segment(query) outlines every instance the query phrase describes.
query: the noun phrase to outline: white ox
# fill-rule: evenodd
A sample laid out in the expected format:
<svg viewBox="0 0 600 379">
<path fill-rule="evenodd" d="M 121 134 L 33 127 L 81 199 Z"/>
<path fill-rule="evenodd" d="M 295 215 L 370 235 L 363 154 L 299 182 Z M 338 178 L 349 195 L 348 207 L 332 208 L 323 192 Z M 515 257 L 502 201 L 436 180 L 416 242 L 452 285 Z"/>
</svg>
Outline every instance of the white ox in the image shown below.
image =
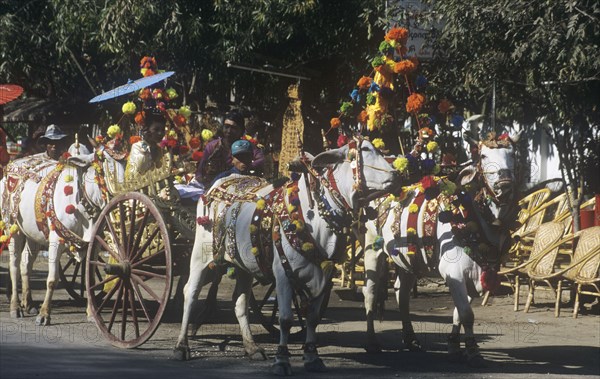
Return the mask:
<svg viewBox="0 0 600 379">
<path fill-rule="evenodd" d="M 80 249 L 90 240 L 94 220 L 90 212 L 91 208 L 101 209 L 106 202 L 96 179 L 97 172 L 95 168 L 89 165 L 95 156 L 82 145 L 77 148 L 73 146 L 68 150 L 73 156 L 68 159 L 62 170 L 57 170 L 58 162 L 44 158 L 44 153 L 19 159 L 10 163 L 0 185 L 0 198 L 2 202 L 3 219 L 8 227 L 15 223 L 19 226 L 19 231 L 13 235 L 9 244 L 11 281 L 13 289 L 10 306 L 10 314 L 12 318 L 22 317 L 24 311 L 33 315 L 39 311 L 33 307 L 29 280 L 29 275 L 32 265 L 40 250 L 44 248 L 48 250 L 48 266 L 47 289 L 44 301 L 35 320 L 37 325 L 49 325 L 51 320 L 51 300 L 58 278 L 58 267 L 61 255 L 69 245 Z M 22 283 L 22 304 L 19 300 L 18 288 L 19 270 Z"/>
<path fill-rule="evenodd" d="M 431 234 L 428 241 L 424 241 L 425 217 L 431 219 L 431 214 L 425 215 L 429 200 L 424 200 L 417 213 L 411 216 L 410 206 L 419 194 L 419 189 L 410 190 L 405 200 L 391 202 L 387 210 L 380 209 L 379 228 L 374 220 L 367 223 L 365 259 L 366 284 L 363 289 L 367 319 L 367 351 L 372 352 L 380 351 L 373 324 L 381 290 L 387 288 L 382 273 L 386 266 L 386 260 L 389 255 L 399 269 L 395 287 L 403 328 L 403 342 L 409 350 L 422 350 L 411 323 L 409 308 L 410 292 L 418 276 L 423 273 L 415 262 L 425 263 L 431 269 L 436 267 L 448 286 L 455 306 L 453 317 L 453 327 L 448 340 L 448 351 L 452 359 L 460 359 L 460 325 L 464 328 L 467 361 L 470 365 L 477 366 L 486 365 L 478 349 L 473 332 L 474 316 L 470 303 L 471 299 L 482 294 L 482 281 L 494 279 L 495 271 L 485 272 L 480 265 L 493 266 L 498 263 L 499 254 L 506 251 L 510 240 L 506 225 L 514 220 L 514 150 L 512 144 L 518 140 L 518 135 L 508 146 L 492 148 L 479 143 L 479 161 L 461 171 L 457 180 L 459 188 L 468 185 L 473 203 L 471 219 L 475 216 L 481 228 L 478 233 L 482 238 L 466 248 L 453 233 L 451 224 L 446 218 L 443 223 L 439 217 L 428 225 Z M 438 202 L 437 209 L 429 210 L 439 216 L 444 209 L 448 210 L 448 200 L 444 201 L 444 194 L 434 195 L 433 200 Z M 493 246 L 488 252 L 475 251 L 485 239 Z M 422 251 L 425 244 L 433 248 L 433 253 L 429 256 Z M 416 255 L 408 252 L 416 247 L 410 247 L 410 241 L 417 241 Z M 409 227 L 416 229 L 416 236 L 407 237 Z M 420 261 L 414 257 L 424 257 Z M 457 210 L 464 213 L 462 208 Z"/>
<path fill-rule="evenodd" d="M 346 146 L 319 154 L 312 161 L 312 168 L 328 168 L 329 177 L 319 177 L 313 190 L 307 187 L 304 173 L 297 182 L 297 198 L 290 203 L 290 193 L 285 187 L 279 200 L 267 200 L 265 206 L 274 211 L 273 225 L 268 232 L 280 235 L 281 253 L 277 251 L 277 237 L 272 238 L 273 260 L 267 264 L 271 267 L 276 284 L 277 299 L 279 307 L 280 340 L 272 370 L 276 375 L 292 375 L 292 370 L 289 362 L 288 339 L 294 315 L 292 311 L 292 299 L 294 291 L 304 292 L 309 299 L 306 318 L 307 333 L 304 348 L 305 370 L 310 371 L 322 371 L 325 367 L 317 352 L 316 345 L 316 329 L 318 322 L 318 314 L 323 298 L 323 290 L 328 279 L 318 263 L 297 247 L 304 246 L 305 241 L 294 240 L 299 233 L 286 234 L 284 230 L 287 224 L 283 219 L 290 205 L 294 205 L 305 221 L 304 229 L 313 241 L 316 255 L 323 259 L 331 259 L 339 242 L 345 243 L 345 239 L 338 225 L 331 225 L 334 219 L 351 218 L 352 209 L 356 207 L 360 191 L 384 190 L 391 185 L 394 177 L 391 167 L 369 141 L 361 141 L 353 148 Z M 240 325 L 245 351 L 251 359 L 265 359 L 264 351 L 253 340 L 248 321 L 248 301 L 253 276 L 260 276 L 262 272 L 252 251 L 251 223 L 258 205 L 253 201 L 237 201 L 228 207 L 216 200 L 210 201 L 210 191 L 207 196 L 210 204 L 198 203 L 197 216 L 204 218 L 208 216 L 213 223 L 217 223 L 214 216 L 223 211 L 226 228 L 221 246 L 226 250 L 225 257 L 241 268 L 236 271 L 235 313 Z M 189 359 L 190 353 L 187 333 L 192 307 L 210 271 L 209 265 L 213 262 L 213 233 L 217 227 L 204 224 L 197 227 L 190 265 L 190 277 L 184 289 L 184 311 L 180 333 L 174 352 L 176 359 Z M 269 184 L 256 194 L 259 198 L 273 193 L 274 187 Z M 232 178 L 228 177 L 216 182 L 211 189 Z"/>
</svg>

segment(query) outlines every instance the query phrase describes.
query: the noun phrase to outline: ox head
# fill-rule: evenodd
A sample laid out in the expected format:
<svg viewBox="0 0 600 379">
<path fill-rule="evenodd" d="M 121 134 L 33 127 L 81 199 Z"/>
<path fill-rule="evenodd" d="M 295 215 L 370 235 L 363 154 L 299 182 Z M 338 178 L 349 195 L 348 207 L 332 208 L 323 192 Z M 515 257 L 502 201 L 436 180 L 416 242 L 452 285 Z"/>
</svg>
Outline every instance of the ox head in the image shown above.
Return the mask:
<svg viewBox="0 0 600 379">
<path fill-rule="evenodd" d="M 389 189 L 394 182 L 396 169 L 395 171 L 381 153 L 367 140 L 357 139 L 340 148 L 327 151 L 316 156 L 312 163 L 313 167 L 317 168 L 332 167 L 334 174 L 334 179 L 340 190 L 344 188 L 349 189 L 352 193 L 342 194 L 348 197 L 352 197 L 355 193 L 385 190 Z"/>
<path fill-rule="evenodd" d="M 516 183 L 515 182 L 515 150 L 514 146 L 518 141 L 520 134 L 513 136 L 504 134 L 497 139 L 493 138 L 483 141 L 478 141 L 470 137 L 468 139 L 474 153 L 473 161 L 477 164 L 464 168 L 459 175 L 460 185 L 465 185 L 471 183 L 479 176 L 489 191 L 491 191 L 497 203 L 509 203 L 513 201 Z"/>
</svg>

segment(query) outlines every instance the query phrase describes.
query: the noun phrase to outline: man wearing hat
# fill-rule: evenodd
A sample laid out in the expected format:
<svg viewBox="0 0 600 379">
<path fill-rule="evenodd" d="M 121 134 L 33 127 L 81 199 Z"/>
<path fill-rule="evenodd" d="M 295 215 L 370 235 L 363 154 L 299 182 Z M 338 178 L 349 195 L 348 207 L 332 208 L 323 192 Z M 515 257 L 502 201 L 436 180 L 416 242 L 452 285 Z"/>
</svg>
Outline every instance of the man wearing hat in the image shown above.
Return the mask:
<svg viewBox="0 0 600 379">
<path fill-rule="evenodd" d="M 233 162 L 232 152 L 231 151 L 233 143 L 239 140 L 243 137 L 245 131 L 244 118 L 242 114 L 237 111 L 231 111 L 226 114 L 222 128 L 222 136 L 208 143 L 204 149 L 203 156 L 198 165 L 196 172 L 195 179 L 206 186 L 213 182 L 215 177 L 221 173 L 232 168 Z M 251 144 L 252 152 L 252 159 L 250 162 L 251 169 L 258 171 L 262 171 L 265 159 L 262 150 Z"/>
<path fill-rule="evenodd" d="M 232 144 L 231 149 L 232 161 L 233 167 L 230 169 L 219 174 L 214 178 L 213 183 L 220 179 L 228 176 L 232 174 L 248 175 L 252 175 L 253 146 L 251 142 L 247 140 L 237 140 Z"/>
<path fill-rule="evenodd" d="M 68 150 L 69 146 L 69 135 L 64 132 L 60 127 L 54 124 L 52 124 L 47 127 L 44 135 L 39 138 L 39 145 L 46 145 L 46 154 L 48 158 L 55 160 L 59 160 L 62 154 Z"/>
</svg>

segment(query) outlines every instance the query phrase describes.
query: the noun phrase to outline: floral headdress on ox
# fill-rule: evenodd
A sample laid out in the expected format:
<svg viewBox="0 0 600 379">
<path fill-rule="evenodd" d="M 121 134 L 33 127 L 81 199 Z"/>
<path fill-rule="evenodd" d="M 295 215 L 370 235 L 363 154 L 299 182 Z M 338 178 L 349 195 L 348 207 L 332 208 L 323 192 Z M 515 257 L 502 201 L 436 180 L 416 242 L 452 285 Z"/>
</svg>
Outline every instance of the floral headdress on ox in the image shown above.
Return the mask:
<svg viewBox="0 0 600 379">
<path fill-rule="evenodd" d="M 348 131 L 360 134 L 365 134 L 375 137 L 387 128 L 392 126 L 394 119 L 391 112 L 391 103 L 401 93 L 407 95 L 405 107 L 407 113 L 417 116 L 425 103 L 425 96 L 421 93 L 426 83 L 425 79 L 415 74 L 420 63 L 416 57 L 407 55 L 408 49 L 406 45 L 409 34 L 407 29 L 400 27 L 394 27 L 386 35 L 379 47 L 379 54 L 370 62 L 373 69 L 370 74 L 360 77 L 350 95 L 350 100 L 342 103 L 337 117 L 331 119 L 329 132 L 342 126 L 348 126 L 340 134 L 338 145 L 344 144 L 347 140 Z M 385 150 L 385 142 L 380 138 L 373 138 L 373 142 L 376 148 Z"/>
<path fill-rule="evenodd" d="M 122 105 L 122 115 L 118 122 L 110 126 L 107 131 L 108 142 L 102 135 L 96 137 L 96 142 L 105 143 L 109 154 L 118 159 L 124 159 L 127 155 L 127 147 L 141 140 L 141 132 L 150 113 L 162 115 L 166 121 L 165 135 L 160 145 L 168 150 L 174 155 L 189 158 L 198 161 L 202 156 L 202 141 L 207 142 L 213 138 L 213 134 L 208 130 L 203 130 L 200 136 L 193 136 L 190 131 L 189 124 L 192 111 L 188 106 L 172 107 L 179 95 L 173 87 L 164 87 L 164 82 L 160 82 L 135 92 L 135 97 Z M 140 72 L 143 77 L 148 77 L 165 71 L 158 69 L 155 57 L 144 56 L 140 62 Z M 120 126 L 125 124 L 129 124 L 129 128 Z"/>
</svg>

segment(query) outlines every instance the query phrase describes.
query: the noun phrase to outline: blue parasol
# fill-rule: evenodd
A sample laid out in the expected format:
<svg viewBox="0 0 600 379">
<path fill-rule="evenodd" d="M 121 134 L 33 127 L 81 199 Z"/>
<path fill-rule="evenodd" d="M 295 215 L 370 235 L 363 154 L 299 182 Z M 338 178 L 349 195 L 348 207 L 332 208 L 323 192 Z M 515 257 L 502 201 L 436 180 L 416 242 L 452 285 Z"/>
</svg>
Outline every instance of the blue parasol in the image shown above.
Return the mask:
<svg viewBox="0 0 600 379">
<path fill-rule="evenodd" d="M 103 93 L 91 99 L 88 103 L 94 103 L 103 101 L 114 98 L 137 91 L 144 88 L 161 81 L 169 77 L 176 72 L 170 71 L 142 78 L 134 81 L 129 80 L 127 84 L 122 85 L 111 90 Z"/>
</svg>

